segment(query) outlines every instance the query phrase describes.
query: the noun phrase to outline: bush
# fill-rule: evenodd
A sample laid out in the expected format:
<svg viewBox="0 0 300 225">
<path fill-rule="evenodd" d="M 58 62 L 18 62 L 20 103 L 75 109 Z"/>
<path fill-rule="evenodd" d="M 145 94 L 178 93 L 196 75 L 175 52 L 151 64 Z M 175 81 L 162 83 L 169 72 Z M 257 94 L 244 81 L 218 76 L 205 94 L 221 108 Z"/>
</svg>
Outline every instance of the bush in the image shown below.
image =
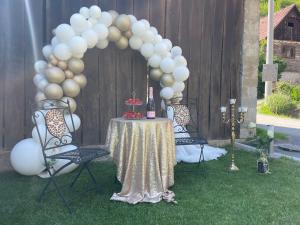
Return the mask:
<svg viewBox="0 0 300 225">
<path fill-rule="evenodd" d="M 276 92 L 282 94 L 289 96 L 290 96 L 291 92 L 291 91 L 294 87 L 295 86 L 290 83 L 282 81 L 278 82 L 277 81 L 276 88 Z"/>
<path fill-rule="evenodd" d="M 292 100 L 299 102 L 300 100 L 300 87 L 299 85 L 295 85 L 291 90 L 290 92 L 290 96 Z"/>
<path fill-rule="evenodd" d="M 291 115 L 292 113 L 296 108 L 296 104 L 292 101 L 291 100 L 289 96 L 283 94 L 277 93 L 275 93 L 268 97 L 265 104 L 272 113 L 284 115 Z"/>
</svg>

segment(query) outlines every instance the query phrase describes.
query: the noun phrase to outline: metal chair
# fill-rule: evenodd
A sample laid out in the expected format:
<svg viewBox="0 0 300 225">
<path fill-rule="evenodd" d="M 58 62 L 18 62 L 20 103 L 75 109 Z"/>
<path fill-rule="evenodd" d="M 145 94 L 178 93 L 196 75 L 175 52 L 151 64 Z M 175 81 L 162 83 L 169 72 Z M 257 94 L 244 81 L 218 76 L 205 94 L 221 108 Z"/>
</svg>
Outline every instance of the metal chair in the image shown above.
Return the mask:
<svg viewBox="0 0 300 225">
<path fill-rule="evenodd" d="M 175 143 L 177 146 L 182 145 L 200 145 L 201 150 L 198 163 L 204 162 L 204 155 L 203 153 L 204 145 L 208 143 L 206 139 L 201 137 L 199 133 L 198 120 L 198 99 L 192 98 L 176 98 L 172 100 L 172 104 L 167 107 L 167 115 L 173 122 L 175 137 Z"/>
<path fill-rule="evenodd" d="M 75 126 L 69 102 L 67 102 L 60 100 L 46 100 L 39 102 L 37 106 L 32 107 L 32 117 L 37 131 L 43 154 L 45 166 L 50 178 L 39 196 L 39 201 L 42 201 L 42 199 L 50 185 L 52 183 L 65 205 L 71 214 L 72 211 L 68 202 L 64 196 L 62 191 L 58 185 L 55 177 L 64 169 L 74 163 L 82 167 L 77 172 L 70 185 L 70 188 L 72 188 L 84 170 L 86 170 L 95 186 L 98 190 L 98 185 L 94 176 L 89 167 L 89 163 L 94 159 L 105 156 L 110 153 L 106 151 L 105 147 L 101 148 L 74 147 L 74 149 L 69 150 L 55 154 L 54 150 L 66 146 L 77 146 L 71 135 L 75 132 Z M 53 164 L 53 160 L 60 160 L 62 159 L 68 162 L 55 170 L 52 169 Z"/>
</svg>

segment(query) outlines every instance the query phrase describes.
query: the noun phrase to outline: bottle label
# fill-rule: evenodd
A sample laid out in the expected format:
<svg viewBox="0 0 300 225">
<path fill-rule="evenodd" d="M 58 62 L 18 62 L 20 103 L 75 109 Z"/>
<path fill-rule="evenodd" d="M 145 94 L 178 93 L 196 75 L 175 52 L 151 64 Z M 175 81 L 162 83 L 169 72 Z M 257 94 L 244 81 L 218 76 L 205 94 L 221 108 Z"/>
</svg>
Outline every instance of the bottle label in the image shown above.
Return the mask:
<svg viewBox="0 0 300 225">
<path fill-rule="evenodd" d="M 147 111 L 147 118 L 155 118 L 155 111 Z"/>
</svg>

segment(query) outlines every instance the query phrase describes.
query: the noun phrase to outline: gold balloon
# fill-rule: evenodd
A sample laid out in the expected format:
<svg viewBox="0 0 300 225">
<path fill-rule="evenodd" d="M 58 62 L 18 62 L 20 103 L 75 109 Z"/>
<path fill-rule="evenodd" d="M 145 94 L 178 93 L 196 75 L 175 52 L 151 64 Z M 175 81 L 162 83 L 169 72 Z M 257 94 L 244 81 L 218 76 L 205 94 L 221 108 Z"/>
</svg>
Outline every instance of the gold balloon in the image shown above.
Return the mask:
<svg viewBox="0 0 300 225">
<path fill-rule="evenodd" d="M 120 30 L 116 27 L 114 26 L 110 26 L 108 30 L 109 30 L 108 39 L 110 41 L 116 42 L 117 41 L 121 38 L 121 34 Z"/>
<path fill-rule="evenodd" d="M 74 73 L 74 74 L 78 74 L 82 73 L 82 72 L 84 69 L 84 62 L 80 59 L 73 58 L 69 60 L 68 63 L 68 69 Z"/>
<path fill-rule="evenodd" d="M 177 104 L 181 102 L 183 98 L 183 94 L 178 92 L 176 92 L 173 96 L 173 98 L 171 100 L 172 104 Z"/>
<path fill-rule="evenodd" d="M 86 76 L 82 74 L 81 74 L 74 76 L 73 80 L 79 85 L 82 90 L 85 86 L 86 86 L 87 82 Z"/>
<path fill-rule="evenodd" d="M 164 87 L 169 87 L 173 85 L 175 81 L 174 77 L 170 74 L 164 74 L 161 78 L 161 82 Z"/>
<path fill-rule="evenodd" d="M 53 54 L 50 54 L 48 58 L 49 60 L 50 61 L 54 59 L 58 60 L 57 59 Z"/>
<path fill-rule="evenodd" d="M 128 38 L 129 40 L 133 35 L 133 34 L 131 30 L 129 29 L 128 31 L 124 32 L 124 36 Z"/>
<path fill-rule="evenodd" d="M 51 83 L 55 83 L 59 84 L 63 82 L 65 80 L 65 76 L 64 71 L 57 67 L 51 67 L 46 70 L 46 74 L 47 80 Z"/>
<path fill-rule="evenodd" d="M 53 59 L 52 60 L 51 58 L 50 63 L 55 66 L 58 65 L 59 61 L 55 58 Z"/>
<path fill-rule="evenodd" d="M 74 73 L 73 72 L 69 70 L 65 70 L 65 77 L 68 79 L 70 79 L 74 77 Z"/>
<path fill-rule="evenodd" d="M 51 83 L 47 85 L 44 90 L 45 95 L 47 98 L 48 99 L 61 99 L 63 96 L 63 91 L 60 85 L 59 85 L 55 83 Z"/>
<path fill-rule="evenodd" d="M 48 68 L 50 68 L 55 67 L 50 63 L 48 63 Z"/>
<path fill-rule="evenodd" d="M 155 69 L 151 69 L 150 74 L 150 78 L 155 81 L 160 81 L 161 78 L 163 74 L 163 71 L 159 68 L 153 68 Z"/>
<path fill-rule="evenodd" d="M 67 63 L 64 61 L 59 61 L 57 64 L 57 65 L 60 69 L 65 70 L 67 69 Z"/>
<path fill-rule="evenodd" d="M 72 98 L 70 97 L 63 97 L 61 100 L 67 103 L 68 100 L 69 102 L 69 104 L 71 112 L 74 113 L 76 111 L 77 105 L 76 101 Z M 68 105 L 64 103 L 61 103 L 61 107 L 62 106 L 66 107 Z"/>
<path fill-rule="evenodd" d="M 126 37 L 122 36 L 116 43 L 116 46 L 120 49 L 126 49 L 128 46 L 128 39 Z"/>
<path fill-rule="evenodd" d="M 128 16 L 124 14 L 120 15 L 116 18 L 116 19 L 115 23 L 116 27 L 120 29 L 121 31 L 125 31 L 129 30 L 131 23 L 129 16 Z"/>
<path fill-rule="evenodd" d="M 63 93 L 67 96 L 70 97 L 76 97 L 80 92 L 80 87 L 74 80 L 70 79 L 66 79 L 62 84 Z"/>
</svg>

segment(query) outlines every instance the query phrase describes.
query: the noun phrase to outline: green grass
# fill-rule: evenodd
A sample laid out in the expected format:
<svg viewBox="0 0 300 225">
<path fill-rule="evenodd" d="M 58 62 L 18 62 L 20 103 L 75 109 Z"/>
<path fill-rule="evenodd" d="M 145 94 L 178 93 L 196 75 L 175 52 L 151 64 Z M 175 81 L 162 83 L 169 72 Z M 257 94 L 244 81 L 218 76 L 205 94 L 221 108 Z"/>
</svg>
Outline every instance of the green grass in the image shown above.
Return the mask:
<svg viewBox="0 0 300 225">
<path fill-rule="evenodd" d="M 299 119 L 299 116 L 297 115 L 290 115 L 276 114 L 270 111 L 270 110 L 264 102 L 264 100 L 258 100 L 257 103 L 257 112 L 261 114 L 273 116 L 281 118 L 290 118 Z M 298 109 L 300 108 L 300 104 L 299 102 L 297 107 Z"/>
<path fill-rule="evenodd" d="M 226 172 L 229 164 L 229 155 L 217 161 L 211 161 L 206 164 L 206 174 L 200 173 L 196 165 L 180 164 L 176 166 L 175 185 L 172 189 L 175 193 L 178 205 L 168 204 L 164 202 L 156 204 L 145 204 L 131 205 L 119 202 L 113 202 L 109 200 L 112 193 L 120 190 L 120 185 L 114 183 L 115 169 L 111 162 L 104 162 L 94 163 L 92 168 L 98 179 L 103 185 L 103 192 L 99 194 L 91 193 L 72 204 L 76 209 L 74 215 L 69 215 L 59 199 L 54 193 L 48 196 L 43 203 L 38 203 L 35 199 L 46 181 L 37 177 L 25 177 L 12 172 L 0 174 L 0 224 L 7 225 L 55 225 L 91 225 L 102 224 L 106 225 L 113 224 L 128 225 L 146 224 L 199 225 L 234 224 L 241 225 L 300 224 L 300 175 L 300 167 L 298 163 L 286 159 L 271 161 L 272 175 L 257 175 L 256 170 L 256 155 L 238 151 L 236 159 L 241 171 L 234 173 Z M 71 176 L 65 176 L 60 178 L 64 180 Z M 183 171 L 188 169 L 193 171 L 189 173 Z"/>
<path fill-rule="evenodd" d="M 288 6 L 292 4 L 296 4 L 299 9 L 300 7 L 300 0 L 275 0 L 274 3 L 275 3 L 274 6 L 275 12 L 279 11 L 279 10 Z M 267 16 L 268 10 L 268 0 L 260 0 L 260 15 L 263 16 Z"/>
<path fill-rule="evenodd" d="M 286 140 L 290 139 L 287 137 L 289 136 L 283 133 L 277 132 L 275 132 L 274 135 L 274 139 L 277 140 Z M 259 136 L 267 136 L 267 130 L 265 129 L 260 128 L 256 128 L 256 135 Z"/>
</svg>

